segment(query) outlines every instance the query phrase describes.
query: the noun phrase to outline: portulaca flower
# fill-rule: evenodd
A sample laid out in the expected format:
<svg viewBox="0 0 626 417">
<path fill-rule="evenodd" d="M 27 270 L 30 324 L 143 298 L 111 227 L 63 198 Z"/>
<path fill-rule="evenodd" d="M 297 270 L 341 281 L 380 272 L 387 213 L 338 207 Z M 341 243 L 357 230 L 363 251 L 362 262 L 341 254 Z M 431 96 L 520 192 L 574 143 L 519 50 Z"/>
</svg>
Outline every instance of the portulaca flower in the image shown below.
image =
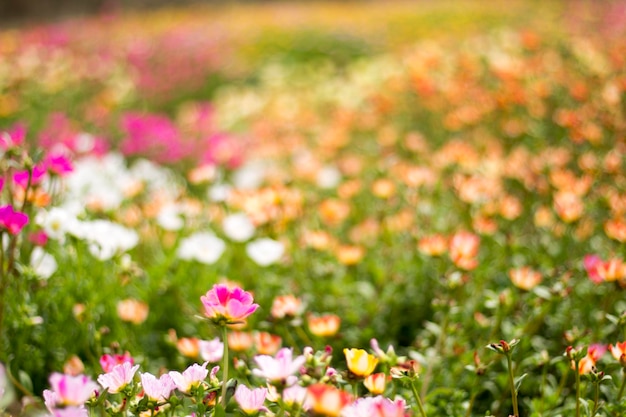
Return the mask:
<svg viewBox="0 0 626 417">
<path fill-rule="evenodd" d="M 124 362 L 113 367 L 113 369 L 108 373 L 102 374 L 97 378 L 98 383 L 110 393 L 120 393 L 127 385 L 131 383 L 137 370 L 139 369 L 139 365 L 133 365 L 129 362 Z"/>
<path fill-rule="evenodd" d="M 333 166 L 328 165 L 321 168 L 317 174 L 316 179 L 317 184 L 320 188 L 327 189 L 331 189 L 337 187 L 337 186 L 341 180 L 341 173 L 337 168 Z"/>
<path fill-rule="evenodd" d="M 263 404 L 266 398 L 267 389 L 263 387 L 251 389 L 241 383 L 236 390 L 234 396 L 242 411 L 247 415 L 256 415 L 259 411 L 266 410 Z"/>
<path fill-rule="evenodd" d="M 267 355 L 259 355 L 255 356 L 254 360 L 257 364 L 258 368 L 252 370 L 252 374 L 259 377 L 264 378 L 271 383 L 280 383 L 290 385 L 293 380 L 293 375 L 301 369 L 307 359 L 302 355 L 293 358 L 293 351 L 289 348 L 281 348 L 274 357 Z"/>
<path fill-rule="evenodd" d="M 214 184 L 208 191 L 208 196 L 211 201 L 216 202 L 222 202 L 228 199 L 230 195 L 231 191 L 231 187 L 226 184 Z"/>
<path fill-rule="evenodd" d="M 56 240 L 63 243 L 67 232 L 68 233 L 76 228 L 78 221 L 76 212 L 65 207 L 54 207 L 47 211 L 43 210 L 38 213 L 35 219 L 35 221 L 44 231 L 49 239 Z"/>
<path fill-rule="evenodd" d="M 57 269 L 58 265 L 54 257 L 50 254 L 46 252 L 40 247 L 36 246 L 33 250 L 31 254 L 30 260 L 30 264 L 34 271 L 36 275 L 45 280 L 49 278 Z"/>
<path fill-rule="evenodd" d="M 199 386 L 206 378 L 209 372 L 207 368 L 208 361 L 202 365 L 194 364 L 190 366 L 182 373 L 175 371 L 170 371 L 169 375 L 179 391 L 185 393 L 190 393 L 191 389 Z"/>
<path fill-rule="evenodd" d="M 198 342 L 199 348 L 199 354 L 201 358 L 205 361 L 213 363 L 217 363 L 222 359 L 223 355 L 224 346 L 220 339 L 221 338 L 215 338 L 211 340 L 201 340 Z"/>
<path fill-rule="evenodd" d="M 238 242 L 248 241 L 255 233 L 255 227 L 248 215 L 244 213 L 234 213 L 236 214 L 231 214 L 225 217 L 222 224 L 224 232 L 229 239 Z"/>
<path fill-rule="evenodd" d="M 261 238 L 247 244 L 246 249 L 247 255 L 256 263 L 261 266 L 268 266 L 278 261 L 283 256 L 285 249 L 283 243 L 269 238 Z"/>
<path fill-rule="evenodd" d="M 182 239 L 178 248 L 177 254 L 180 259 L 187 260 L 194 260 L 204 264 L 213 264 L 219 259 L 224 251 L 226 246 L 223 240 L 222 240 L 210 232 L 198 232 L 186 238 Z"/>
<path fill-rule="evenodd" d="M 78 237 L 83 239 L 89 243 L 89 249 L 93 256 L 101 260 L 109 260 L 116 254 L 125 252 L 135 247 L 139 241 L 139 237 L 136 231 L 106 220 L 94 220 L 96 221 L 81 222 L 81 227 L 77 231 Z"/>
<path fill-rule="evenodd" d="M 170 398 L 171 392 L 177 387 L 169 374 L 164 374 L 158 379 L 153 375 L 149 373 L 142 373 L 140 376 L 143 389 L 145 394 L 153 401 L 166 401 Z"/>
</svg>

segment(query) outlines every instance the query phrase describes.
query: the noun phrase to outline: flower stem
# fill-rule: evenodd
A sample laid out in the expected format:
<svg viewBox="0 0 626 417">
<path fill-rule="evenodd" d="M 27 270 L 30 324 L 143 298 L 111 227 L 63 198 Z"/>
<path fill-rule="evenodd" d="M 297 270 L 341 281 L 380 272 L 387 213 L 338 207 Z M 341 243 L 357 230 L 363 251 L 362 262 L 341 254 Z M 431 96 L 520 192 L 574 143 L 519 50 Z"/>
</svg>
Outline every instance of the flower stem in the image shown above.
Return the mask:
<svg viewBox="0 0 626 417">
<path fill-rule="evenodd" d="M 426 413 L 423 406 L 421 399 L 416 386 L 415 385 L 415 381 L 416 380 L 412 379 L 410 384 L 419 410 L 422 417 L 426 417 Z"/>
<path fill-rule="evenodd" d="M 594 405 L 592 413 L 591 412 L 591 417 L 595 417 L 599 407 L 599 395 L 600 391 L 599 388 L 600 382 L 601 381 L 598 380 L 594 381 L 595 390 L 594 401 Z"/>
<path fill-rule="evenodd" d="M 517 391 L 515 387 L 513 372 L 512 366 L 511 351 L 507 351 L 505 357 L 506 355 L 509 376 L 509 380 L 512 399 L 513 411 L 515 417 L 519 417 L 519 414 L 517 398 Z"/>
<path fill-rule="evenodd" d="M 226 397 L 228 377 L 229 357 L 227 333 L 228 331 L 227 327 L 224 324 L 222 327 L 223 351 L 223 377 L 221 397 L 221 403 L 225 410 L 226 407 Z"/>
<path fill-rule="evenodd" d="M 622 374 L 623 374 L 622 378 L 622 382 L 619 390 L 617 396 L 617 402 L 619 403 L 621 400 L 623 394 L 626 387 L 626 368 L 623 368 Z"/>
<path fill-rule="evenodd" d="M 576 417 L 580 417 L 580 377 L 579 366 L 579 362 L 577 359 L 575 362 L 575 377 L 576 399 Z"/>
</svg>

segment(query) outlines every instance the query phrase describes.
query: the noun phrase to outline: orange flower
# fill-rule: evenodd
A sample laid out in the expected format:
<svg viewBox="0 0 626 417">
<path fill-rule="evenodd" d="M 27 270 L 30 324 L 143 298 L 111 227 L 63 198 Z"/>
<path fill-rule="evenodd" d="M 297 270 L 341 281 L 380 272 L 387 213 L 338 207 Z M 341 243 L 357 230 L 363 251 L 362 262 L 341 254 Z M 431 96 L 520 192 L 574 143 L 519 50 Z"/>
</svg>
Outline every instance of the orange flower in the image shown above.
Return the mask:
<svg viewBox="0 0 626 417">
<path fill-rule="evenodd" d="M 363 258 L 365 254 L 364 248 L 360 246 L 350 245 L 342 245 L 337 248 L 337 252 L 336 254 L 339 262 L 345 265 L 355 265 L 359 263 Z"/>
<path fill-rule="evenodd" d="M 348 405 L 353 401 L 352 396 L 348 393 L 333 386 L 320 383 L 316 383 L 307 387 L 307 405 L 313 412 L 313 413 L 329 417 L 336 417 L 340 415 L 342 409 Z"/>
<path fill-rule="evenodd" d="M 619 361 L 619 362 L 622 366 L 622 367 L 626 368 L 626 342 L 623 342 L 619 343 L 619 342 L 614 345 L 609 345 L 609 347 L 608 348 L 614 358 Z"/>
<path fill-rule="evenodd" d="M 555 194 L 554 199 L 554 208 L 558 215 L 564 222 L 569 223 L 576 221 L 582 216 L 584 209 L 583 203 L 580 197 L 574 193 L 567 191 L 563 191 Z"/>
<path fill-rule="evenodd" d="M 372 191 L 373 195 L 379 198 L 384 199 L 388 199 L 392 197 L 395 193 L 396 187 L 393 181 L 386 179 L 378 179 L 372 183 Z"/>
<path fill-rule="evenodd" d="M 608 282 L 616 281 L 620 281 L 626 278 L 626 265 L 621 259 L 613 258 L 603 262 L 598 263 L 596 271 L 599 277 Z"/>
<path fill-rule="evenodd" d="M 365 350 L 352 348 L 352 349 L 345 348 L 344 352 L 349 370 L 355 375 L 361 377 L 368 377 L 373 371 L 378 363 L 378 359 L 374 355 L 368 354 Z"/>
<path fill-rule="evenodd" d="M 301 300 L 293 295 L 288 294 L 286 295 L 277 296 L 273 301 L 271 309 L 271 315 L 273 318 L 280 319 L 287 317 L 294 317 L 298 316 L 302 313 L 302 309 L 303 305 Z"/>
<path fill-rule="evenodd" d="M 321 251 L 326 250 L 335 245 L 333 237 L 327 232 L 323 231 L 311 231 L 307 230 L 303 232 L 301 241 L 303 245 Z"/>
<path fill-rule="evenodd" d="M 318 209 L 322 220 L 325 224 L 332 225 L 337 225 L 343 222 L 350 213 L 350 208 L 349 204 L 343 201 L 334 199 L 327 199 L 321 203 Z"/>
<path fill-rule="evenodd" d="M 455 234 L 450 241 L 449 254 L 453 262 L 460 268 L 467 270 L 473 269 L 478 265 L 478 261 L 475 258 L 478 252 L 480 242 L 480 238 L 478 236 L 468 232 L 461 231 Z"/>
<path fill-rule="evenodd" d="M 248 350 L 252 348 L 254 341 L 252 336 L 249 332 L 237 331 L 229 331 L 227 335 L 228 345 L 231 350 L 238 352 L 243 352 Z"/>
<path fill-rule="evenodd" d="M 626 242 L 626 222 L 622 220 L 617 219 L 613 219 L 606 222 L 604 228 L 606 235 L 610 238 L 616 240 L 620 242 Z"/>
<path fill-rule="evenodd" d="M 330 337 L 335 335 L 338 331 L 340 326 L 341 320 L 339 316 L 332 314 L 328 314 L 320 316 L 315 316 L 310 313 L 307 317 L 307 321 L 310 332 L 315 335 L 321 337 Z"/>
<path fill-rule="evenodd" d="M 439 234 L 434 234 L 436 235 L 427 236 L 420 239 L 418 243 L 418 250 L 423 253 L 430 256 L 439 256 L 446 252 L 448 245 L 448 241 L 443 235 Z"/>
<path fill-rule="evenodd" d="M 179 338 L 176 342 L 176 346 L 179 352 L 184 356 L 191 358 L 197 358 L 199 355 L 199 339 L 194 337 L 190 338 L 185 337 Z"/>
<path fill-rule="evenodd" d="M 386 387 L 387 377 L 385 373 L 376 373 L 370 375 L 365 378 L 363 382 L 366 387 L 371 394 L 376 395 L 382 395 L 384 392 Z"/>
<path fill-rule="evenodd" d="M 125 321 L 130 322 L 137 325 L 143 323 L 147 318 L 149 311 L 149 306 L 145 303 L 138 300 L 132 299 L 126 299 L 118 302 L 117 307 L 117 313 L 121 320 Z"/>
<path fill-rule="evenodd" d="M 588 349 L 587 355 L 580 360 L 579 367 L 579 374 L 583 375 L 588 373 L 592 371 L 595 366 L 597 362 L 606 351 L 606 347 L 602 345 L 596 344 L 591 344 Z"/>
<path fill-rule="evenodd" d="M 253 334 L 254 345 L 256 350 L 259 354 L 270 355 L 274 355 L 280 348 L 282 344 L 282 340 L 280 336 L 268 333 L 269 332 L 257 332 Z"/>
<path fill-rule="evenodd" d="M 525 266 L 526 267 L 517 268 L 509 270 L 509 276 L 513 284 L 517 287 L 527 291 L 533 288 L 539 284 L 542 280 L 542 276 L 540 272 L 535 271 L 529 267 Z"/>
</svg>

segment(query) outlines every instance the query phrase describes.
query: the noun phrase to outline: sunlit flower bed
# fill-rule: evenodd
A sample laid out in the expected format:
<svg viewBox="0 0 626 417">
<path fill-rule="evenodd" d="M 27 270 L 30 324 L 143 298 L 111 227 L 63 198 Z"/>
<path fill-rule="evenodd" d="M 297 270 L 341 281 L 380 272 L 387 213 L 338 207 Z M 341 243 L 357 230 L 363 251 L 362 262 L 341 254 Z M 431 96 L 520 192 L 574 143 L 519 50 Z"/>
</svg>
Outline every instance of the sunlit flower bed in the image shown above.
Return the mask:
<svg viewBox="0 0 626 417">
<path fill-rule="evenodd" d="M 398 23 L 408 4 L 399 3 L 384 14 L 376 4 L 355 10 L 356 22 L 371 12 L 382 20 L 350 31 L 334 7 L 311 6 L 312 21 L 330 25 L 292 38 L 290 53 L 272 51 L 265 43 L 276 29 L 266 23 L 265 32 L 240 31 L 242 22 L 205 27 L 197 14 L 130 20 L 112 16 L 85 21 L 80 38 L 74 34 L 81 21 L 0 34 L 0 120 L 1 179 L 0 226 L 0 409 L 8 415 L 106 415 L 403 417 L 410 416 L 621 416 L 626 414 L 626 191 L 626 6 L 581 4 L 553 20 L 554 4 L 527 22 L 512 23 L 510 14 L 525 9 L 518 3 L 498 12 L 504 24 L 465 33 L 407 41 L 400 25 L 384 39 L 373 40 L 385 21 Z M 308 37 L 335 49 L 327 54 L 299 42 Z M 303 18 L 302 9 L 276 8 L 295 21 Z M 137 37 L 121 28 L 138 23 Z M 470 1 L 464 10 L 483 16 Z"/>
</svg>

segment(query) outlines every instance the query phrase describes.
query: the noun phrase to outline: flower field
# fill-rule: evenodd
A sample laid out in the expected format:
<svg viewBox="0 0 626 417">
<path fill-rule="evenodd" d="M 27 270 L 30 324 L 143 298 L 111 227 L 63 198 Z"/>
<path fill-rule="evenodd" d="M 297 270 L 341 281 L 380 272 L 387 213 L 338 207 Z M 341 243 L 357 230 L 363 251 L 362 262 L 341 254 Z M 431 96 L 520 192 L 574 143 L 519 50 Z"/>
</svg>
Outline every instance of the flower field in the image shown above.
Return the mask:
<svg viewBox="0 0 626 417">
<path fill-rule="evenodd" d="M 0 392 L 0 415 L 117 416 L 437 417 L 442 416 L 626 416 L 626 2 L 490 2 L 447 1 L 322 2 L 250 4 L 108 14 L 0 30 Z"/>
</svg>

